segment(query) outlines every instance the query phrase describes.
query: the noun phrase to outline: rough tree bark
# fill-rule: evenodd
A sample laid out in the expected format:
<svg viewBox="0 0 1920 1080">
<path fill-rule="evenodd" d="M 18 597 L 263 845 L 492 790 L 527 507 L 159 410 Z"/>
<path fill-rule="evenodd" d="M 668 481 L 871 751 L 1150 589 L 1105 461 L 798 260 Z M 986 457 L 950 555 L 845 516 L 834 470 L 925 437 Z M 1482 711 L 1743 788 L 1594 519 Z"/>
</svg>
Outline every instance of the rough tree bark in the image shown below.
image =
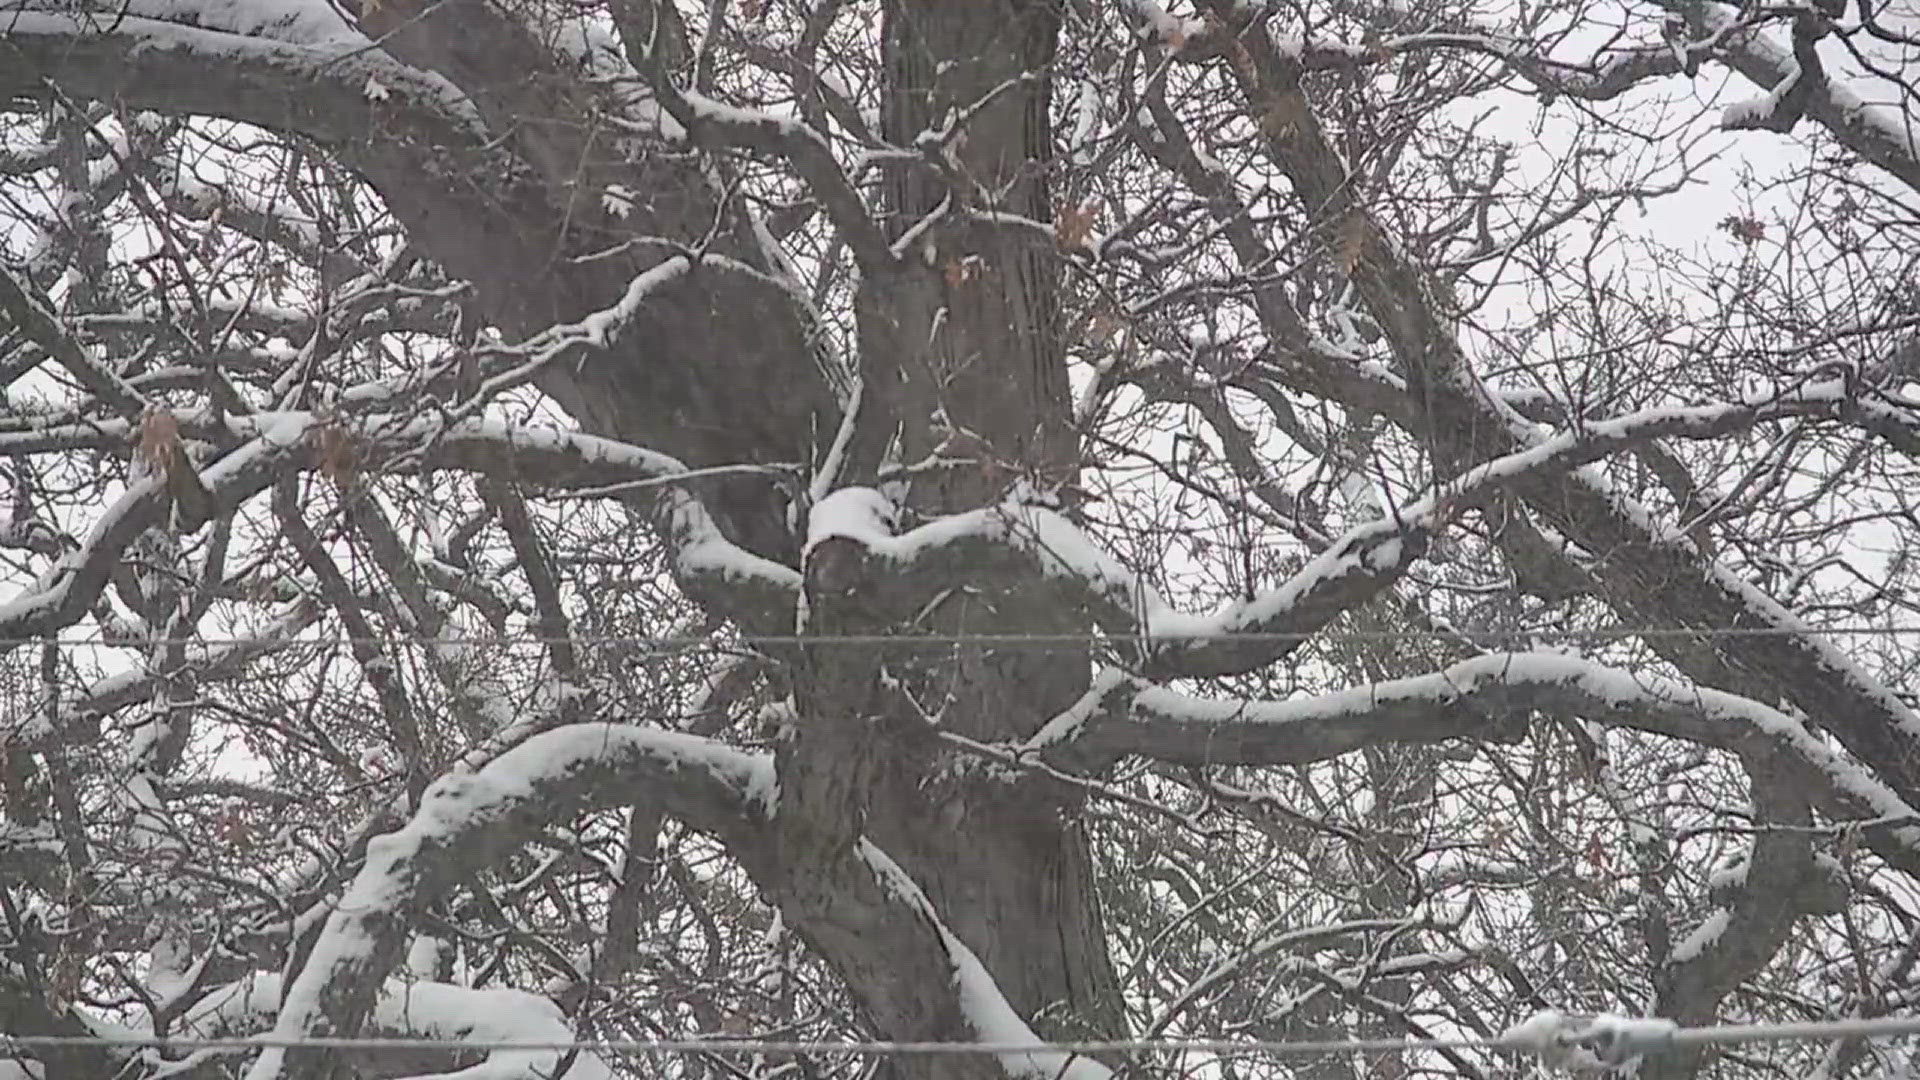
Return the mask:
<svg viewBox="0 0 1920 1080">
<path fill-rule="evenodd" d="M 901 147 L 969 112 L 964 136 L 941 155 L 960 183 L 926 166 L 900 172 L 888 190 L 894 235 L 932 215 L 945 214 L 907 259 L 907 278 L 889 291 L 919 293 L 906 303 L 868 302 L 861 317 L 911 352 L 868 356 L 869 378 L 898 380 L 878 397 L 891 402 L 903 461 L 919 460 L 962 431 L 980 465 L 911 492 L 910 506 L 928 512 L 951 512 L 991 503 L 1017 481 L 1043 487 L 1072 481 L 1077 470 L 1060 311 L 1058 259 L 965 223 L 961 209 L 1009 211 L 1040 222 L 1052 219 L 1049 63 L 1060 31 L 1059 0 L 892 0 L 884 7 L 883 56 L 889 84 L 883 134 Z M 1120 1033 L 1120 1003 L 1095 896 L 1089 847 L 1057 792 L 1029 786 L 1010 799 L 1005 784 L 971 778 L 938 752 L 891 762 L 879 771 L 871 829 L 882 846 L 899 857 L 1025 1015 L 1062 1005 L 1069 1021 L 1054 1031 Z M 1037 646 L 968 646 L 915 676 L 919 688 L 946 696 L 943 726 L 975 740 L 1023 739 L 1085 691 L 1090 668 L 1084 650 L 1053 643 Z M 1047 599 L 1004 594 L 949 599 L 920 623 L 931 633 L 1055 634 L 1087 627 Z M 956 190 L 974 206 L 952 206 Z"/>
</svg>

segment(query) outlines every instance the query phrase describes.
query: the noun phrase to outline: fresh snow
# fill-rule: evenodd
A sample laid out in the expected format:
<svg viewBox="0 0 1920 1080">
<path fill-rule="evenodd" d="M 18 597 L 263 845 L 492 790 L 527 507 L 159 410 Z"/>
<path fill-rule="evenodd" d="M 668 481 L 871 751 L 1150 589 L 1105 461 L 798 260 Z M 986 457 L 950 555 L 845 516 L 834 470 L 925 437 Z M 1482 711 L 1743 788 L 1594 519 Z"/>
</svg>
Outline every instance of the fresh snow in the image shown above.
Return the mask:
<svg viewBox="0 0 1920 1080">
<path fill-rule="evenodd" d="M 839 537 L 855 539 L 867 547 L 884 546 L 891 538 L 898 511 L 894 504 L 875 488 L 852 486 L 833 491 L 815 503 L 808 517 L 806 549 L 810 551 L 824 540 Z"/>
<path fill-rule="evenodd" d="M 1586 1072 L 1618 1069 L 1647 1052 L 1664 1048 L 1678 1028 L 1672 1021 L 1653 1018 L 1632 1018 L 1609 1015 L 1572 1015 L 1545 1009 L 1506 1029 L 1499 1042 L 1512 1051 L 1534 1055 L 1550 1066 Z"/>
<path fill-rule="evenodd" d="M 325 1014 L 323 1001 L 339 981 L 352 979 L 374 960 L 377 935 L 402 916 L 439 849 L 472 837 L 489 823 L 504 824 L 538 795 L 537 787 L 563 785 L 567 778 L 595 765 L 635 757 L 651 758 L 674 770 L 697 770 L 739 792 L 745 800 L 765 799 L 774 789 L 772 757 L 740 750 L 693 735 L 627 725 L 596 723 L 572 725 L 538 735 L 504 753 L 477 773 L 449 773 L 426 791 L 418 810 L 402 829 L 368 841 L 363 869 L 341 897 L 280 1010 L 275 1034 L 292 1039 L 318 1029 Z M 280 1074 L 282 1055 L 270 1049 L 247 1075 L 254 1080 L 267 1080 Z M 461 1074 L 464 1080 L 504 1074 Z"/>
<path fill-rule="evenodd" d="M 577 1037 L 558 1006 L 548 998 L 511 988 L 477 989 L 430 981 L 390 979 L 383 985 L 368 1026 L 407 1037 L 448 1039 L 453 1042 L 567 1042 Z M 194 1006 L 184 1019 L 189 1030 L 206 1035 L 252 1030 L 279 1007 L 281 977 L 275 973 L 260 972 L 214 991 Z M 550 1050 L 493 1050 L 483 1062 L 468 1068 L 402 1080 L 519 1080 L 552 1074 L 564 1051 Z M 581 1052 L 567 1073 L 568 1080 L 609 1080 L 614 1074 L 605 1060 L 592 1052 Z M 268 1048 L 247 1075 L 272 1076 L 285 1051 Z"/>
<path fill-rule="evenodd" d="M 1076 580 L 1118 609 L 1132 611 L 1149 638 L 1194 640 L 1259 630 L 1292 609 L 1312 588 L 1350 573 L 1387 574 L 1407 561 L 1405 533 L 1431 523 L 1441 499 L 1430 495 L 1353 528 L 1285 583 L 1206 616 L 1178 611 L 1064 517 L 1041 507 L 1015 501 L 939 519 L 892 538 L 879 494 L 835 494 L 845 500 L 821 518 L 820 533 L 855 536 L 880 553 L 908 563 L 936 548 L 969 539 L 992 539 L 1030 551 L 1048 574 Z M 1737 401 L 1698 406 L 1653 408 L 1545 436 L 1497 398 L 1491 404 L 1506 416 L 1523 449 L 1477 466 L 1449 485 L 1446 495 L 1463 496 L 1534 470 L 1573 467 L 1574 474 L 1652 536 L 1666 537 L 1649 514 L 1583 465 L 1622 446 L 1651 436 L 1702 437 L 1717 435 L 1727 423 L 1821 411 L 1837 400 L 1834 379 L 1801 384 L 1791 391 L 1758 389 Z M 1827 644 L 1822 650 L 1824 661 L 1920 732 L 1920 723 L 1890 694 Z M 1794 621 L 1749 586 L 1735 586 L 1767 622 Z M 1809 639 L 1819 639 L 1811 628 L 1802 627 Z"/>
<path fill-rule="evenodd" d="M 1703 922 L 1672 948 L 1670 959 L 1672 963 L 1684 963 L 1697 959 L 1720 940 L 1731 923 L 1731 912 L 1724 908 L 1717 908 Z"/>
<path fill-rule="evenodd" d="M 621 219 L 627 218 L 634 207 L 635 196 L 631 189 L 619 184 L 611 184 L 605 190 L 602 197 L 602 207 L 610 214 Z"/>
<path fill-rule="evenodd" d="M 1605 722 L 1729 748 L 1758 743 L 1788 752 L 1826 779 L 1836 793 L 1878 818 L 1899 822 L 1889 832 L 1899 843 L 1920 852 L 1920 814 L 1870 771 L 1847 759 L 1792 716 L 1755 700 L 1650 673 L 1632 672 L 1561 653 L 1517 652 L 1480 655 L 1431 673 L 1282 701 L 1254 701 L 1194 697 L 1111 669 L 1101 672 L 1083 698 L 1043 726 L 1023 747 L 1035 753 L 1068 748 L 1094 724 L 1116 714 L 1120 723 L 1167 722 L 1192 726 L 1203 740 L 1207 726 L 1244 725 L 1284 726 L 1369 716 L 1393 706 L 1429 701 L 1437 708 L 1489 689 L 1532 689 L 1543 695 L 1543 707 L 1557 705 L 1572 711 L 1609 709 Z"/>
<path fill-rule="evenodd" d="M 1383 573 L 1405 558 L 1403 526 L 1391 521 L 1371 522 L 1353 530 L 1279 586 L 1205 616 L 1183 612 L 1166 603 L 1159 592 L 1102 549 L 1066 517 L 1046 507 L 1015 501 L 939 518 L 897 536 L 890 534 L 894 505 L 873 488 L 848 487 L 832 493 L 817 505 L 809 520 L 809 545 L 832 535 L 858 539 L 872 552 L 907 567 L 944 549 L 970 541 L 999 543 L 1027 553 L 1047 576 L 1071 581 L 1094 595 L 1107 612 L 1104 621 L 1112 630 L 1139 631 L 1160 642 L 1200 640 L 1259 630 L 1267 622 L 1289 612 L 1304 594 L 1328 580 L 1354 572 Z"/>
<path fill-rule="evenodd" d="M 284 70 L 309 72 L 315 77 L 353 79 L 362 90 L 366 79 L 377 75 L 383 88 L 433 102 L 442 114 L 484 136 L 484 127 L 472 103 L 447 78 L 401 64 L 343 23 L 323 2 L 231 0 L 230 4 L 154 0 L 117 10 L 106 24 L 116 33 L 138 41 L 132 51 L 177 51 L 213 62 L 252 63 Z M 95 14 L 13 9 L 5 15 L 7 35 L 67 37 L 102 31 Z"/>
<path fill-rule="evenodd" d="M 1131 0 L 1130 6 L 1141 21 L 1147 34 L 1170 48 L 1177 48 L 1186 38 L 1203 30 L 1205 25 L 1202 20 L 1193 18 L 1178 18 L 1171 15 L 1155 0 Z"/>
<path fill-rule="evenodd" d="M 909 875 L 888 854 L 863 838 L 856 849 L 881 886 L 903 903 L 913 907 L 935 928 L 949 957 L 961 1010 L 982 1044 L 1004 1046 L 1031 1046 L 1044 1041 L 1021 1019 L 975 954 L 941 922 L 933 905 Z M 1034 1080 L 1107 1080 L 1113 1075 L 1110 1069 L 1090 1058 L 1051 1051 L 1027 1051 L 996 1054 L 1009 1076 Z"/>
<path fill-rule="evenodd" d="M 771 112 L 737 106 L 716 100 L 692 90 L 682 90 L 682 96 L 695 117 L 716 125 L 764 130 L 783 138 L 797 137 L 806 139 L 826 148 L 819 134 L 796 117 L 779 115 Z"/>
<path fill-rule="evenodd" d="M 1031 1045 L 1041 1041 L 1010 1005 L 978 958 L 943 925 L 938 929 L 952 961 L 961 1010 L 984 1043 L 1006 1045 Z M 1092 1058 L 1055 1051 L 1028 1051 L 998 1054 L 998 1059 L 1009 1076 L 1046 1080 L 1105 1080 L 1113 1075 L 1107 1067 Z"/>
<path fill-rule="evenodd" d="M 1776 114 L 1784 98 L 1799 82 L 1801 75 L 1798 65 L 1790 63 L 1788 71 L 1766 95 L 1734 102 L 1722 110 L 1722 127 L 1730 129 L 1749 128 L 1760 125 Z"/>
</svg>

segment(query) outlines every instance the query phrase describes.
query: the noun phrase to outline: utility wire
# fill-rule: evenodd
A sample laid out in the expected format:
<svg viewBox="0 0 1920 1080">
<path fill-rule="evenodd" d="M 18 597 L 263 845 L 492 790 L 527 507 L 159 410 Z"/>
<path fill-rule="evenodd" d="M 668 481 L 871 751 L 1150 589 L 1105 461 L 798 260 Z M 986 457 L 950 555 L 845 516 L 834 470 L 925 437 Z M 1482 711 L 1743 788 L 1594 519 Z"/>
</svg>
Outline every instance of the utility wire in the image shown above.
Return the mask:
<svg viewBox="0 0 1920 1080">
<path fill-rule="evenodd" d="M 583 1052 L 642 1055 L 723 1054 L 845 1054 L 872 1057 L 901 1056 L 1053 1054 L 1078 1055 L 1171 1053 L 1256 1054 L 1297 1057 L 1336 1054 L 1475 1049 L 1534 1055 L 1543 1051 L 1543 1044 L 1512 1036 L 1494 1037 L 1277 1041 L 1205 1039 L 1168 1039 L 1041 1042 L 984 1042 L 800 1041 L 745 1039 L 613 1040 L 520 1040 L 502 1039 L 287 1037 L 268 1035 L 254 1037 L 70 1036 L 0 1036 L 0 1049 L 117 1048 L 145 1047 L 184 1050 L 220 1049 L 457 1050 Z M 1679 1027 L 1657 1021 L 1628 1021 L 1611 1029 L 1604 1018 L 1569 1017 L 1561 1027 L 1562 1045 L 1578 1045 L 1600 1032 L 1611 1032 L 1635 1054 L 1698 1046 L 1920 1036 L 1920 1015 L 1827 1021 Z"/>
<path fill-rule="evenodd" d="M 1587 630 L 1571 629 L 1444 631 L 1440 630 L 1247 632 L 1183 634 L 1057 632 L 1050 633 L 918 634 L 913 633 L 688 635 L 639 635 L 621 634 L 403 635 L 288 637 L 185 637 L 178 641 L 195 645 L 284 647 L 371 644 L 478 646 L 557 644 L 641 646 L 663 648 L 842 645 L 903 647 L 967 645 L 1050 645 L 1064 647 L 1103 643 L 1172 646 L 1244 642 L 1307 642 L 1354 643 L 1416 640 L 1478 643 L 1618 641 L 1639 638 L 1727 639 L 1838 636 L 1895 637 L 1920 636 L 1920 626 L 1784 627 L 1610 627 Z M 91 635 L 79 637 L 0 637 L 0 648 L 40 645 L 146 647 L 166 639 L 156 637 Z"/>
</svg>

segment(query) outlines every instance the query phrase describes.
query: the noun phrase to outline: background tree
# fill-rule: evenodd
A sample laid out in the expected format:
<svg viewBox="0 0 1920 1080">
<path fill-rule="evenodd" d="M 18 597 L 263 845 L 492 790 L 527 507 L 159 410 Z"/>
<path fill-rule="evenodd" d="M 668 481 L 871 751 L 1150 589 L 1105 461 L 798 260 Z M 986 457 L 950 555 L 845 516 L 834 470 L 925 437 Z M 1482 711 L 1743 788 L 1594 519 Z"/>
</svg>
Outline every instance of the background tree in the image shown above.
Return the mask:
<svg viewBox="0 0 1920 1080">
<path fill-rule="evenodd" d="M 120 1031 L 545 1038 L 705 1034 L 1007 1041 L 1051 1037 L 1493 1035 L 1538 1007 L 1648 1014 L 1689 1022 L 1886 1015 L 1920 1000 L 1920 723 L 1912 693 L 1915 336 L 1911 17 L 1897 6 L 1278 4 L 1018 0 L 215 3 L 0 0 L 5 408 L 8 708 L 0 728 L 0 1029 L 15 1036 Z M 1053 1055 L 620 1061 L 551 1053 L 492 1054 L 485 1075 L 1101 1075 L 1119 1063 Z M 413 1076 L 474 1065 L 485 1052 L 128 1052 L 88 1046 L 36 1050 L 27 1076 Z M 1406 1052 L 1371 1059 L 1161 1056 L 1125 1066 L 1170 1075 L 1499 1075 L 1518 1066 L 1492 1053 Z M 1846 1042 L 1649 1058 L 1643 1075 L 1871 1075 L 1905 1050 Z"/>
</svg>

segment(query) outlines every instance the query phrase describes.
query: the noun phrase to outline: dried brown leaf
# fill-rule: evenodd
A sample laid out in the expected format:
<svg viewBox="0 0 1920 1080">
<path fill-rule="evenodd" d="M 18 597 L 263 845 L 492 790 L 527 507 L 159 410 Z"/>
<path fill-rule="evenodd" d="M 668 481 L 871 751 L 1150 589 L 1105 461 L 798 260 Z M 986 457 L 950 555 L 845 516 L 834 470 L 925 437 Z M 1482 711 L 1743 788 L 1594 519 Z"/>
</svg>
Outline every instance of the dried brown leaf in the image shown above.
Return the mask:
<svg viewBox="0 0 1920 1080">
<path fill-rule="evenodd" d="M 949 289 L 957 289 L 976 280 L 982 275 L 986 263 L 977 255 L 970 255 L 960 258 L 951 258 L 943 265 L 943 274 Z"/>
<path fill-rule="evenodd" d="M 1056 207 L 1054 229 L 1059 247 L 1064 250 L 1076 250 L 1084 247 L 1091 235 L 1098 213 L 1098 202 L 1090 201 L 1083 205 L 1063 203 Z"/>
<path fill-rule="evenodd" d="M 169 412 L 160 408 L 148 411 L 141 421 L 135 453 L 154 471 L 160 472 L 170 469 L 176 453 L 183 447 L 178 420 Z"/>
<path fill-rule="evenodd" d="M 1350 274 L 1364 261 L 1371 239 L 1372 228 L 1363 209 L 1352 209 L 1341 225 L 1336 246 L 1337 257 L 1343 272 Z"/>
<path fill-rule="evenodd" d="M 1766 238 L 1766 225 L 1754 217 L 1739 215 L 1730 215 L 1719 221 L 1719 228 L 1746 244 L 1750 245 Z"/>
<path fill-rule="evenodd" d="M 329 422 L 314 429 L 311 436 L 314 463 L 317 471 L 337 487 L 343 489 L 351 486 L 358 473 L 358 453 L 351 434 L 337 424 Z"/>
<path fill-rule="evenodd" d="M 205 485 L 186 450 L 177 418 L 165 409 L 150 409 L 142 419 L 135 454 L 152 471 L 161 475 L 174 505 L 174 521 L 179 528 L 187 532 L 195 531 L 214 515 L 216 508 L 213 495 Z"/>
<path fill-rule="evenodd" d="M 1298 132 L 1308 116 L 1308 103 L 1304 94 L 1296 88 L 1273 99 L 1260 117 L 1260 129 L 1269 136 L 1277 138 L 1288 138 Z"/>
</svg>

